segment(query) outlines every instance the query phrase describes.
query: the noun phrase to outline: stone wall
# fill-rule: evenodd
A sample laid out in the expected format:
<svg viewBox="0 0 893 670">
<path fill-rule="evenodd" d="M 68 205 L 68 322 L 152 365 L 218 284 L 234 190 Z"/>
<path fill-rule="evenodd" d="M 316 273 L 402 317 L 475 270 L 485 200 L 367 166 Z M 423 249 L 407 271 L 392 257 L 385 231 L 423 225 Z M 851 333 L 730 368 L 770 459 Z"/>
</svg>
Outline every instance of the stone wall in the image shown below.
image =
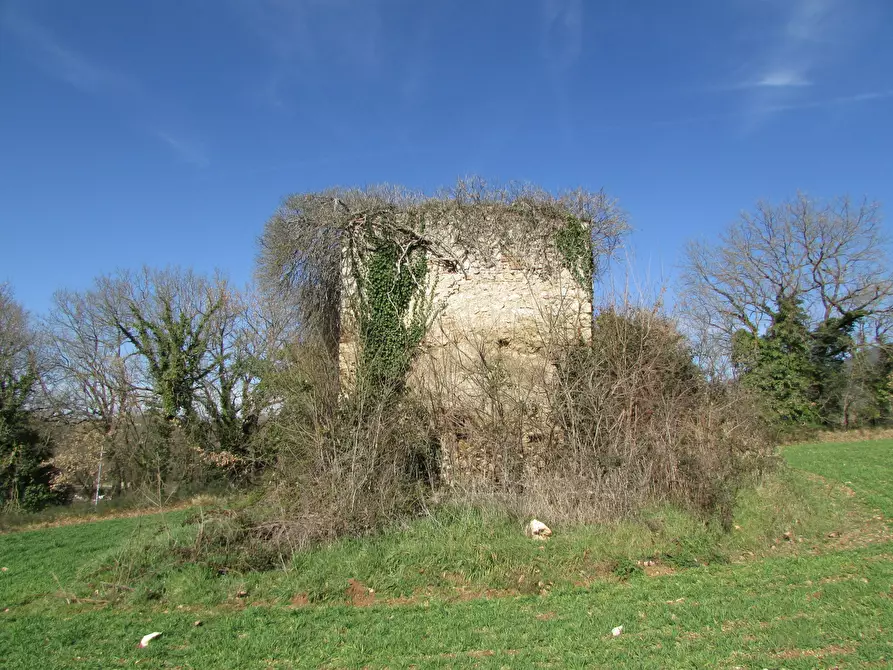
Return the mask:
<svg viewBox="0 0 893 670">
<path fill-rule="evenodd" d="M 465 268 L 449 271 L 439 267 L 434 274 L 434 298 L 441 311 L 431 335 L 465 332 L 469 329 L 488 333 L 493 337 L 514 342 L 520 340 L 522 347 L 532 343 L 547 325 L 559 317 L 574 324 L 581 331 L 589 328 L 591 317 L 591 307 L 588 296 L 565 271 L 550 277 L 541 276 L 535 269 L 525 269 L 509 261 L 499 260 L 483 267 L 470 264 Z"/>
<path fill-rule="evenodd" d="M 591 329 L 591 304 L 589 296 L 566 271 L 545 275 L 536 268 L 525 268 L 514 262 L 502 259 L 476 263 L 466 259 L 462 266 L 451 267 L 432 263 L 429 277 L 433 298 L 434 320 L 422 345 L 421 358 L 470 355 L 470 350 L 484 343 L 495 345 L 522 365 L 528 360 L 530 366 L 538 367 L 543 348 L 557 329 L 587 340 Z M 354 327 L 346 316 L 340 347 L 342 372 L 353 370 L 355 363 Z M 415 367 L 425 369 L 423 361 Z"/>
<path fill-rule="evenodd" d="M 547 386 L 550 375 L 554 372 L 547 349 L 557 333 L 587 340 L 591 332 L 591 295 L 555 262 L 539 263 L 533 258 L 520 259 L 496 248 L 486 256 L 464 252 L 447 228 L 440 228 L 438 252 L 429 263 L 429 280 L 435 314 L 408 382 L 430 398 L 436 398 L 441 415 L 442 478 L 449 484 L 498 481 L 517 478 L 518 470 L 527 471 L 540 467 L 556 434 L 549 430 Z M 353 370 L 356 358 L 355 327 L 345 313 L 340 350 L 342 374 Z M 498 420 L 494 415 L 483 367 L 498 365 L 504 397 Z M 495 444 L 492 435 L 482 439 L 481 424 L 487 424 L 492 433 L 504 428 L 509 443 Z"/>
<path fill-rule="evenodd" d="M 415 367 L 413 382 L 439 398 L 447 418 L 441 440 L 442 454 L 441 475 L 447 484 L 511 481 L 542 466 L 555 433 L 546 429 L 549 400 L 545 393 L 554 370 L 547 352 L 557 332 L 588 339 L 591 329 L 591 305 L 589 296 L 566 271 L 547 276 L 509 261 L 499 260 L 452 271 L 441 270 L 436 274 L 434 296 L 441 310 L 428 334 Z M 500 383 L 498 407 L 487 384 L 497 369 Z"/>
</svg>

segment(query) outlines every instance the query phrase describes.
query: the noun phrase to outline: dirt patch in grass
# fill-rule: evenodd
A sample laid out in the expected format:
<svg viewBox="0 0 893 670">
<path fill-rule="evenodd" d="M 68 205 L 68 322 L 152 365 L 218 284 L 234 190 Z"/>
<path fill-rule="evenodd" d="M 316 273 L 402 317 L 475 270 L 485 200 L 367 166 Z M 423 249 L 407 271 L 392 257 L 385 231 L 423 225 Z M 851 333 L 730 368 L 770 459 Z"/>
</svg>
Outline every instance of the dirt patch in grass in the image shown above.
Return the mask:
<svg viewBox="0 0 893 670">
<path fill-rule="evenodd" d="M 345 591 L 345 596 L 349 604 L 356 607 L 367 607 L 376 603 L 374 591 L 358 580 L 354 579 L 350 579 L 348 583 L 349 584 Z"/>
<path fill-rule="evenodd" d="M 881 515 L 876 515 L 862 523 L 854 529 L 836 533 L 827 545 L 835 550 L 843 550 L 859 548 L 870 544 L 888 542 L 893 541 L 893 530 Z"/>
<path fill-rule="evenodd" d="M 806 473 L 807 479 L 821 486 L 827 494 L 841 494 L 847 498 L 853 498 L 857 496 L 856 491 L 848 485 L 823 476 L 815 473 Z M 851 511 L 852 515 L 856 511 Z"/>
<path fill-rule="evenodd" d="M 845 574 L 839 575 L 829 576 L 821 579 L 818 583 L 823 585 L 839 583 L 848 581 L 852 581 L 858 579 L 858 576 L 854 574 Z"/>
<path fill-rule="evenodd" d="M 675 567 L 659 563 L 653 563 L 650 565 L 646 564 L 643 568 L 644 574 L 649 577 L 656 577 L 676 574 L 677 571 Z"/>
<path fill-rule="evenodd" d="M 893 439 L 893 429 L 888 429 L 884 428 L 876 429 L 867 428 L 844 431 L 820 431 L 810 436 L 805 441 L 795 441 L 785 446 L 806 445 L 812 445 L 818 443 L 851 443 L 867 441 L 884 440 Z"/>
<path fill-rule="evenodd" d="M 5 529 L 0 529 L 0 535 L 84 524 L 110 520 L 132 518 L 176 512 L 188 509 L 197 505 L 192 499 L 173 505 L 162 507 L 151 507 L 123 510 L 113 512 L 65 516 L 46 521 L 39 521 Z"/>
<path fill-rule="evenodd" d="M 799 658 L 824 658 L 828 656 L 839 656 L 848 655 L 854 653 L 855 647 L 851 645 L 842 646 L 833 644 L 819 649 L 790 649 L 777 652 L 772 656 L 776 658 L 788 660 Z"/>
<path fill-rule="evenodd" d="M 298 608 L 308 606 L 310 603 L 310 601 L 307 593 L 298 593 L 293 596 L 290 600 L 291 607 Z"/>
<path fill-rule="evenodd" d="M 378 602 L 390 607 L 392 606 L 396 607 L 423 604 L 427 605 L 430 599 L 419 596 L 402 596 L 393 598 L 383 599 Z"/>
<path fill-rule="evenodd" d="M 481 599 L 491 599 L 508 598 L 520 595 L 519 591 L 515 589 L 501 589 L 491 588 L 489 589 L 463 589 L 456 591 L 444 593 L 448 600 L 464 602 Z"/>
</svg>

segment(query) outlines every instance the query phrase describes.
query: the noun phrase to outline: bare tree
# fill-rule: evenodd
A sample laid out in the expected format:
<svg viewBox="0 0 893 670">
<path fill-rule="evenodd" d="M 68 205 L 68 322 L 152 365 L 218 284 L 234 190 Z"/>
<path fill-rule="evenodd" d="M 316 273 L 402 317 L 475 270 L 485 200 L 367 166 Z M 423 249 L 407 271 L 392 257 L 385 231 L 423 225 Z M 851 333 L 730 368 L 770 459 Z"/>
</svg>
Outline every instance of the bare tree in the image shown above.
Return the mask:
<svg viewBox="0 0 893 670">
<path fill-rule="evenodd" d="M 135 380 L 139 376 L 138 363 L 134 352 L 129 350 L 123 335 L 103 308 L 100 298 L 94 291 L 81 293 L 63 290 L 54 294 L 52 307 L 43 324 L 51 337 L 49 346 L 54 374 L 55 397 L 58 411 L 72 419 L 98 421 L 109 431 L 113 430 L 118 417 L 125 412 L 132 399 Z"/>
<path fill-rule="evenodd" d="M 63 480 L 84 490 L 92 489 L 94 502 L 98 502 L 102 487 L 109 481 L 119 486 L 129 478 L 126 469 L 134 439 L 134 413 L 138 411 L 140 399 L 137 383 L 144 375 L 142 361 L 130 347 L 105 308 L 102 298 L 96 291 L 76 292 L 62 290 L 54 294 L 52 307 L 43 321 L 43 329 L 48 335 L 47 349 L 51 382 L 49 396 L 53 413 L 66 426 L 63 446 L 55 458 Z"/>
<path fill-rule="evenodd" d="M 288 344 L 292 331 L 287 315 L 282 313 L 281 303 L 258 294 L 252 286 L 243 291 L 228 288 L 218 313 L 208 331 L 208 356 L 211 366 L 209 374 L 203 379 L 196 398 L 210 427 L 203 440 L 217 463 L 228 468 L 234 474 L 247 475 L 266 464 L 265 459 L 271 454 L 261 454 L 255 449 L 253 438 L 260 428 L 265 413 L 276 400 L 267 382 L 280 352 Z"/>
<path fill-rule="evenodd" d="M 725 230 L 718 243 L 692 242 L 687 246 L 682 277 L 682 307 L 692 326 L 705 339 L 717 336 L 728 347 L 732 334 L 743 328 L 755 336 L 764 332 L 777 314 L 780 299 L 797 299 L 806 311 L 812 328 L 833 318 L 850 319 L 855 316 L 882 321 L 893 311 L 893 274 L 889 269 L 887 240 L 882 231 L 879 205 L 866 201 L 854 203 L 847 197 L 824 203 L 799 194 L 795 199 L 776 205 L 760 202 L 752 213 L 745 213 Z"/>
<path fill-rule="evenodd" d="M 253 306 L 253 295 L 232 288 L 223 276 L 205 277 L 186 270 L 145 268 L 139 272 L 122 272 L 98 279 L 94 289 L 85 293 L 59 292 L 45 324 L 51 338 L 53 381 L 51 388 L 57 417 L 62 419 L 67 438 L 57 460 L 72 483 L 86 489 L 91 477 L 98 492 L 103 461 L 116 486 L 137 484 L 151 477 L 157 484 L 172 472 L 201 474 L 201 461 L 234 472 L 251 467 L 246 451 L 265 407 L 261 391 L 261 363 L 270 353 L 273 340 L 283 334 L 277 317 Z"/>
<path fill-rule="evenodd" d="M 170 419 L 187 417 L 193 412 L 196 393 L 202 382 L 215 369 L 210 357 L 210 333 L 225 310 L 229 295 L 228 282 L 221 276 L 210 279 L 194 274 L 191 270 L 144 268 L 140 273 L 120 272 L 115 276 L 100 278 L 98 288 L 104 311 L 127 345 L 144 359 L 149 382 L 164 415 Z"/>
</svg>

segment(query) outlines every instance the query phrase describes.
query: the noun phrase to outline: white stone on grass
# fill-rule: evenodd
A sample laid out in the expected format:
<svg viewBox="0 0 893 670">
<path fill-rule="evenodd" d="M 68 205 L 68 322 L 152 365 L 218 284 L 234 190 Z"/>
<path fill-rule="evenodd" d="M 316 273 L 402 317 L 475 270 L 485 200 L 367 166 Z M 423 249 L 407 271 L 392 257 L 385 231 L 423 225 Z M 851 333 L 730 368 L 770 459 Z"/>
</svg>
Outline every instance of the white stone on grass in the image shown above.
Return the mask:
<svg viewBox="0 0 893 670">
<path fill-rule="evenodd" d="M 552 535 L 551 529 L 542 522 L 536 519 L 532 519 L 525 527 L 525 533 L 527 537 L 540 540 L 545 540 Z"/>
<path fill-rule="evenodd" d="M 144 636 L 141 640 L 139 646 L 140 648 L 144 648 L 148 646 L 149 642 L 163 634 L 160 632 L 154 632 Z"/>
</svg>

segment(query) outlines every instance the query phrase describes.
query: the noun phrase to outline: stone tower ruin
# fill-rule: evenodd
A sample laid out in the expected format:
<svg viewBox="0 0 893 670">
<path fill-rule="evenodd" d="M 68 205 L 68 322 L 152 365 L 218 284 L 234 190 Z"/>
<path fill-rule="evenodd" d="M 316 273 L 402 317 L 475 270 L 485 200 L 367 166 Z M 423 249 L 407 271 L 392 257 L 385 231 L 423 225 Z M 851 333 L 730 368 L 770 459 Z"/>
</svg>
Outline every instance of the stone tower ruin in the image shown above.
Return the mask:
<svg viewBox="0 0 893 670">
<path fill-rule="evenodd" d="M 499 469 L 508 467 L 504 457 L 474 444 L 475 418 L 493 398 L 488 398 L 486 375 L 492 376 L 495 365 L 505 387 L 498 392 L 520 393 L 527 413 L 548 412 L 548 398 L 542 396 L 552 369 L 548 347 L 558 338 L 590 339 L 592 316 L 591 274 L 589 286 L 583 284 L 555 246 L 553 239 L 554 220 L 539 230 L 537 221 L 515 221 L 521 217 L 509 207 L 493 207 L 472 212 L 474 223 L 460 219 L 452 211 L 438 217 L 430 214 L 422 233 L 428 247 L 428 287 L 433 316 L 413 366 L 409 384 L 438 399 L 444 427 L 441 437 L 441 477 L 449 484 L 479 479 L 500 479 Z M 514 467 L 537 468 L 550 438 L 540 429 L 520 420 L 518 440 L 523 444 Z M 342 375 L 356 366 L 356 328 L 347 309 L 342 307 L 339 353 Z M 350 277 L 344 277 L 345 292 L 350 295 Z"/>
</svg>

